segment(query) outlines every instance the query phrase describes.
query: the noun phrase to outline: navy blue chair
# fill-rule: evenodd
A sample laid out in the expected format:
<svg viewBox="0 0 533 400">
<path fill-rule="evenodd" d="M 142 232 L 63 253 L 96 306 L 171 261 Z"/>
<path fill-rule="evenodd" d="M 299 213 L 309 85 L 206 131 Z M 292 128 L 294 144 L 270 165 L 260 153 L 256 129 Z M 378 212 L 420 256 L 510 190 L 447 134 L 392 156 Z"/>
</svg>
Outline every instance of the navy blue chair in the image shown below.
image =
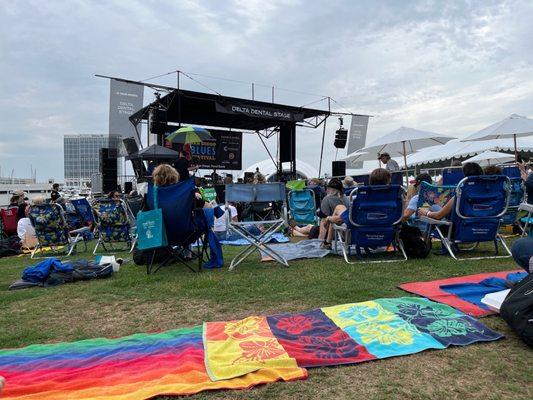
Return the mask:
<svg viewBox="0 0 533 400">
<path fill-rule="evenodd" d="M 511 253 L 504 240 L 498 231 L 500 225 L 508 207 L 510 195 L 510 181 L 508 177 L 501 175 L 491 175 L 487 176 L 472 176 L 464 178 L 457 186 L 454 206 L 449 220 L 435 220 L 431 218 L 421 217 L 424 222 L 435 228 L 445 248 L 454 259 L 458 259 L 455 253 L 459 250 L 459 244 L 477 244 L 483 242 L 493 242 L 495 247 L 495 256 L 473 257 L 464 259 L 478 259 L 502 257 L 509 257 Z M 498 256 L 498 243 L 501 243 L 508 254 L 508 256 Z M 442 229 L 446 225 L 448 234 L 444 235 Z"/>
<path fill-rule="evenodd" d="M 396 185 L 403 185 L 403 182 L 404 172 L 393 172 L 391 175 L 391 184 Z"/>
<path fill-rule="evenodd" d="M 515 164 L 507 164 L 505 165 L 499 165 L 502 171 L 502 174 L 510 178 L 520 178 L 521 176 L 519 167 Z"/>
<path fill-rule="evenodd" d="M 445 186 L 455 186 L 464 178 L 464 174 L 462 168 L 463 167 L 447 167 L 442 170 L 442 184 Z"/>
<path fill-rule="evenodd" d="M 509 177 L 510 190 L 510 194 L 508 206 L 507 211 L 502 218 L 502 225 L 514 225 L 517 220 L 519 208 L 520 204 L 524 201 L 525 194 L 525 190 L 522 179 L 519 177 Z"/>
<path fill-rule="evenodd" d="M 168 245 L 168 256 L 156 267 L 153 262 L 156 251 L 162 251 L 158 249 L 154 249 L 151 262 L 147 264 L 147 274 L 154 273 L 164 266 L 178 261 L 194 272 L 201 271 L 203 263 L 208 261 L 206 236 L 209 228 L 203 210 L 194 208 L 194 194 L 195 186 L 193 177 L 172 185 L 158 187 L 158 206 L 162 211 Z M 148 208 L 153 209 L 153 185 L 149 183 L 147 197 Z M 197 269 L 190 264 L 197 262 Z M 199 246 L 190 246 L 197 241 Z"/>
<path fill-rule="evenodd" d="M 348 209 L 349 224 L 334 225 L 335 237 L 335 251 L 338 252 L 339 243 L 346 262 L 352 264 L 350 257 L 354 248 L 357 260 L 363 260 L 362 250 L 364 249 L 366 255 L 371 255 L 373 249 L 392 246 L 403 254 L 403 260 L 407 260 L 407 256 L 404 250 L 403 245 L 399 237 L 399 232 L 404 206 L 405 189 L 400 185 L 361 186 L 353 190 L 350 196 L 350 205 Z M 399 260 L 377 260 L 372 262 L 390 262 Z"/>
</svg>

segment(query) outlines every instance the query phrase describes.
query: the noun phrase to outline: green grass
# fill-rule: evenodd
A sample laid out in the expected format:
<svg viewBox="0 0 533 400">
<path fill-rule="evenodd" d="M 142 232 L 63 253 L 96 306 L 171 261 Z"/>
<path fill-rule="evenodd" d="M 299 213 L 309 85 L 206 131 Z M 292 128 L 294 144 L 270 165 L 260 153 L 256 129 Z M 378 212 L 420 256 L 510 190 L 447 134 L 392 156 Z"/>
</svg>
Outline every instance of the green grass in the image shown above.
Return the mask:
<svg viewBox="0 0 533 400">
<path fill-rule="evenodd" d="M 0 258 L 0 347 L 19 347 L 34 343 L 68 341 L 104 336 L 113 337 L 134 333 L 192 326 L 203 321 L 233 319 L 255 314 L 302 311 L 312 308 L 385 297 L 396 297 L 409 295 L 395 287 L 400 283 L 419 280 L 427 280 L 515 268 L 511 259 L 454 262 L 450 258 L 431 255 L 427 260 L 412 260 L 400 263 L 346 265 L 341 258 L 332 256 L 317 260 L 292 261 L 288 269 L 273 263 L 260 263 L 256 253 L 230 274 L 226 268 L 194 274 L 179 265 L 167 266 L 154 275 L 147 276 L 144 267 L 134 265 L 131 261 L 110 279 L 75 283 L 49 288 L 35 288 L 18 291 L 7 291 L 9 284 L 20 277 L 23 267 L 36 263 L 28 257 Z M 350 399 L 363 396 L 364 400 L 398 398 L 427 399 L 477 398 L 482 399 L 533 399 L 533 352 L 524 345 L 499 317 L 487 317 L 481 321 L 506 335 L 505 340 L 412 355 L 348 366 L 311 369 L 309 380 L 288 383 L 276 383 L 245 391 L 205 392 L 193 397 L 201 399 L 293 399 Z M 240 248 L 226 248 L 225 255 L 227 264 Z M 90 254 L 79 253 L 76 258 L 92 258 Z"/>
</svg>

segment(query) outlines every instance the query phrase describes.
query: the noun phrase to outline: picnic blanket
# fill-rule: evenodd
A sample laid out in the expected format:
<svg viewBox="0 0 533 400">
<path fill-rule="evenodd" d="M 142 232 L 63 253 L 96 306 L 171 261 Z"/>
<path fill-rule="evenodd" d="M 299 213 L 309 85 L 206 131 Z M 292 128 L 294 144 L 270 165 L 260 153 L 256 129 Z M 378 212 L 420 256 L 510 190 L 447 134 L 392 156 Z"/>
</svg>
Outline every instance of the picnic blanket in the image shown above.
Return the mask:
<svg viewBox="0 0 533 400">
<path fill-rule="evenodd" d="M 290 239 L 283 234 L 278 232 L 271 235 L 269 239 L 266 243 L 285 243 L 290 241 Z M 250 245 L 250 242 L 243 238 L 239 239 L 233 240 L 230 241 L 226 240 L 222 240 L 219 242 L 223 245 L 243 246 Z"/>
<path fill-rule="evenodd" d="M 506 271 L 486 273 L 422 282 L 403 283 L 397 287 L 401 289 L 453 307 L 471 316 L 480 317 L 497 313 L 492 310 L 486 305 L 481 302 L 481 298 L 487 294 L 496 292 L 505 289 L 505 280 L 513 281 L 517 281 L 523 278 L 527 274 L 521 270 Z"/>
<path fill-rule="evenodd" d="M 297 259 L 308 258 L 320 258 L 324 257 L 330 253 L 330 250 L 320 248 L 320 246 L 323 240 L 317 239 L 309 239 L 294 243 L 289 243 L 275 244 L 270 246 L 273 250 L 282 256 L 288 261 Z M 272 259 L 265 253 L 261 251 L 262 261 L 271 261 Z"/>
<path fill-rule="evenodd" d="M 406 297 L 393 299 L 385 299 L 327 307 L 303 313 L 274 315 L 269 317 L 254 316 L 237 321 L 204 323 L 205 364 L 209 375 L 213 380 L 226 379 L 246 374 L 265 366 L 293 365 L 291 359 L 299 366 L 319 366 L 355 363 L 395 356 L 410 354 L 429 349 L 443 349 L 451 345 L 464 346 L 475 342 L 497 340 L 503 336 L 486 327 L 474 319 L 446 305 L 419 298 Z"/>
<path fill-rule="evenodd" d="M 333 306 L 305 312 L 267 316 L 252 316 L 238 321 L 212 322 L 196 327 L 149 334 L 139 334 L 113 339 L 99 338 L 66 343 L 32 345 L 24 348 L 0 350 L 0 376 L 7 378 L 2 399 L 47 400 L 73 399 L 80 400 L 92 399 L 121 400 L 147 398 L 164 395 L 188 395 L 212 389 L 242 389 L 279 380 L 288 381 L 307 378 L 306 366 L 340 365 L 414 353 L 428 349 L 443 349 L 451 345 L 463 346 L 476 342 L 497 340 L 503 336 L 474 319 L 446 305 L 415 297 L 404 297 Z"/>
<path fill-rule="evenodd" d="M 207 374 L 204 364 L 204 352 L 202 342 L 202 326 L 192 328 L 175 330 L 152 334 L 138 334 L 116 339 L 93 339 L 74 342 L 43 345 L 34 345 L 19 349 L 9 350 L 0 350 L 0 376 L 6 377 L 6 385 L 1 399 L 48 400 L 73 399 L 104 399 L 109 400 L 144 399 L 159 395 L 188 395 L 207 390 L 220 389 L 239 389 L 250 388 L 256 385 L 282 380 L 288 381 L 307 377 L 307 371 L 296 366 L 273 369 L 264 369 L 229 380 L 212 381 Z"/>
</svg>

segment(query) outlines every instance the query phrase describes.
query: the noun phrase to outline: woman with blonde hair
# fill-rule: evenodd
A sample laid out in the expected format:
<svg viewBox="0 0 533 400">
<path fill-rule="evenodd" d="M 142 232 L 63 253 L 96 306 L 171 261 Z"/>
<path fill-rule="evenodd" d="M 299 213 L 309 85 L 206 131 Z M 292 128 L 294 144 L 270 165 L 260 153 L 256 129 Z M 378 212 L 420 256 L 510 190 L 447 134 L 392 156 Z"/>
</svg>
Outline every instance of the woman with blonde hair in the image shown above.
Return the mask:
<svg viewBox="0 0 533 400">
<path fill-rule="evenodd" d="M 152 174 L 154 184 L 157 186 L 168 186 L 177 183 L 179 180 L 180 176 L 176 169 L 168 164 L 161 164 L 155 168 Z"/>
</svg>

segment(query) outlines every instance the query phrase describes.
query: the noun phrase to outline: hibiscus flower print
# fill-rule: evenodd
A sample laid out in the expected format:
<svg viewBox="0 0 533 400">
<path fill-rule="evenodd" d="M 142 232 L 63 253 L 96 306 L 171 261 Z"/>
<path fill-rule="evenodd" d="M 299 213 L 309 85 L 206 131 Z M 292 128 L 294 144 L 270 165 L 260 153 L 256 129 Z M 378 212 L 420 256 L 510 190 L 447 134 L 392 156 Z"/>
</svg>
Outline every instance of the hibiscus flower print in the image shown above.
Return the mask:
<svg viewBox="0 0 533 400">
<path fill-rule="evenodd" d="M 388 324 L 377 324 L 373 322 L 358 325 L 357 330 L 364 344 L 368 344 L 373 342 L 377 342 L 383 345 L 399 344 L 400 345 L 409 345 L 414 343 L 414 335 L 419 334 L 413 326 L 407 324 L 399 326 L 392 326 Z"/>
<path fill-rule="evenodd" d="M 241 357 L 235 360 L 234 363 L 243 363 L 251 361 L 260 362 L 277 358 L 285 354 L 285 352 L 279 345 L 275 339 L 263 340 L 265 341 L 260 340 L 246 341 L 239 343 L 242 353 Z"/>
<path fill-rule="evenodd" d="M 298 335 L 310 330 L 313 329 L 313 326 L 316 321 L 316 319 L 312 317 L 308 317 L 301 315 L 294 315 L 296 316 L 281 317 L 276 323 L 276 328 L 284 331 L 291 335 Z"/>
<path fill-rule="evenodd" d="M 304 345 L 305 352 L 312 354 L 317 358 L 326 359 L 353 358 L 357 357 L 359 354 L 356 343 L 349 337 L 338 338 L 334 339 L 333 337 L 306 337 L 301 340 Z"/>
<path fill-rule="evenodd" d="M 451 319 L 441 319 L 435 321 L 431 324 L 427 326 L 428 331 L 432 334 L 434 334 L 440 337 L 448 337 L 460 335 L 466 335 L 470 329 L 470 327 L 462 321 Z"/>
<path fill-rule="evenodd" d="M 230 337 L 238 340 L 247 338 L 251 336 L 271 336 L 271 333 L 266 325 L 262 323 L 265 319 L 262 317 L 258 317 L 252 316 L 239 321 L 229 322 L 225 325 L 224 333 Z"/>
</svg>

